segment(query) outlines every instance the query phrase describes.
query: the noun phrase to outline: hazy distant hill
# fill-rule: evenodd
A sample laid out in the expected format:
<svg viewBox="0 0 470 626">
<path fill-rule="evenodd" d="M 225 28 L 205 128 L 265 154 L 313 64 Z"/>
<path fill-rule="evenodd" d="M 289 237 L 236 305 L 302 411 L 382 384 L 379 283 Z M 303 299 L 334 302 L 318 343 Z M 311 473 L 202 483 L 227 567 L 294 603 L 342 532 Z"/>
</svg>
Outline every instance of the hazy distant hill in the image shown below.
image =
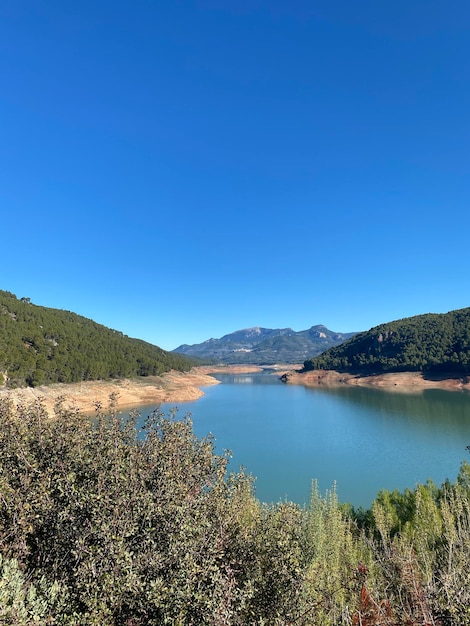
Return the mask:
<svg viewBox="0 0 470 626">
<path fill-rule="evenodd" d="M 160 374 L 171 369 L 188 370 L 194 363 L 187 358 L 167 351 L 141 340 L 130 338 L 118 331 L 110 329 L 69 311 L 48 308 L 32 304 L 28 298 L 19 299 L 12 293 L 0 290 L 0 386 L 6 382 L 9 386 L 35 385 L 59 382 L 72 382 L 120 377 L 140 376 Z"/>
<path fill-rule="evenodd" d="M 426 314 L 403 319 L 380 325 L 357 335 L 342 345 L 331 348 L 319 356 L 305 361 L 305 370 L 320 369 L 331 369 L 349 371 L 390 372 L 396 371 L 461 372 L 466 373 L 470 372 L 470 307 L 443 314 Z"/>
<path fill-rule="evenodd" d="M 308 357 L 317 355 L 331 346 L 337 345 L 351 337 L 355 333 L 338 333 L 331 331 L 322 325 L 316 325 L 307 330 L 297 332 L 290 328 L 278 329 L 269 329 L 257 327 L 240 330 L 226 335 L 219 339 L 210 339 L 200 344 L 189 345 L 185 344 L 178 347 L 173 351 L 188 356 L 230 364 L 272 364 L 281 362 L 288 363 L 297 363 L 302 362 Z"/>
</svg>

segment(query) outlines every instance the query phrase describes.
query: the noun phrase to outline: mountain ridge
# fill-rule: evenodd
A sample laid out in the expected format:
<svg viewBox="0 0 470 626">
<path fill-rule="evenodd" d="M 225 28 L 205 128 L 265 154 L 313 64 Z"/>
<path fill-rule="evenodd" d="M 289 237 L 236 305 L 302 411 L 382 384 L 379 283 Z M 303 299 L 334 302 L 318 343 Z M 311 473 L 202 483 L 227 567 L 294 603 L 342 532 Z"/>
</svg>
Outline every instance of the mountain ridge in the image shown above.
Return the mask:
<svg viewBox="0 0 470 626">
<path fill-rule="evenodd" d="M 430 313 L 404 318 L 376 326 L 367 331 L 357 334 L 341 345 L 331 347 L 323 353 L 304 362 L 304 371 L 317 370 L 334 370 L 348 372 L 356 371 L 361 372 L 379 373 L 413 371 L 430 372 L 443 372 L 470 373 L 470 307 L 442 313 Z"/>
<path fill-rule="evenodd" d="M 194 358 L 215 361 L 227 364 L 257 364 L 268 365 L 281 362 L 288 363 L 302 363 L 308 357 L 317 355 L 332 346 L 337 345 L 355 335 L 357 333 L 340 333 L 330 330 L 321 323 L 301 331 L 295 331 L 291 328 L 268 329 L 258 326 L 237 330 L 218 338 L 212 338 L 198 344 L 183 344 L 177 347 L 173 352 Z"/>
</svg>

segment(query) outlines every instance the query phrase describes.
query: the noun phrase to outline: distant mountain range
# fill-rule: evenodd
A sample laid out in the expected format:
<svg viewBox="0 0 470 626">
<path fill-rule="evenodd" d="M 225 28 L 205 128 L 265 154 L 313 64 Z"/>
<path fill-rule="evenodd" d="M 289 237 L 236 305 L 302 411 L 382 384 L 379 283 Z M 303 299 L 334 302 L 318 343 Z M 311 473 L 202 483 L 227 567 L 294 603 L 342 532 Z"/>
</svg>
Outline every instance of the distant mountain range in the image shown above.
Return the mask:
<svg viewBox="0 0 470 626">
<path fill-rule="evenodd" d="M 207 340 L 202 343 L 190 345 L 184 344 L 175 349 L 174 352 L 208 361 L 230 364 L 254 364 L 269 365 L 277 363 L 302 363 L 307 359 L 318 355 L 330 347 L 335 346 L 354 336 L 356 333 L 342 333 L 334 332 L 322 325 L 316 325 L 307 330 L 297 332 L 290 328 L 272 329 L 257 327 L 239 330 L 217 339 L 213 338 Z"/>
</svg>

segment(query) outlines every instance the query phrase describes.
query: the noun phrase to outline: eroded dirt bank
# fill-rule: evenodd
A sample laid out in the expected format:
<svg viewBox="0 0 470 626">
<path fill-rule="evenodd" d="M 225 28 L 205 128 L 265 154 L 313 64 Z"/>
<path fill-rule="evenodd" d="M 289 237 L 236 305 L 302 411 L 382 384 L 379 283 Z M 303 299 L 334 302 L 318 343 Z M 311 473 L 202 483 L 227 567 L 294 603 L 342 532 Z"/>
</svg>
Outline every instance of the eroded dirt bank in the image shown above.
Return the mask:
<svg viewBox="0 0 470 626">
<path fill-rule="evenodd" d="M 219 383 L 216 379 L 197 369 L 194 369 L 187 373 L 172 371 L 159 376 L 155 376 L 121 380 L 103 381 L 91 381 L 69 384 L 57 384 L 32 388 L 23 388 L 11 390 L 0 389 L 0 398 L 8 395 L 15 404 L 42 399 L 49 413 L 53 414 L 53 408 L 58 398 L 64 397 L 64 407 L 72 407 L 80 409 L 83 413 L 91 413 L 95 411 L 97 401 L 104 408 L 108 407 L 110 395 L 116 394 L 116 408 L 122 408 L 164 402 L 182 402 L 196 400 L 204 394 L 200 387 Z"/>
<path fill-rule="evenodd" d="M 466 390 L 470 391 L 470 376 L 456 377 L 449 373 L 431 374 L 424 374 L 420 372 L 405 372 L 368 375 L 342 373 L 331 370 L 315 370 L 303 373 L 296 371 L 287 372 L 283 377 L 284 382 L 291 384 L 298 384 L 311 387 L 349 385 L 378 387 L 403 393 L 417 392 L 432 388 L 456 391 Z"/>
<path fill-rule="evenodd" d="M 205 394 L 200 388 L 220 382 L 209 374 L 214 373 L 249 373 L 262 371 L 263 367 L 246 365 L 235 365 L 233 366 L 205 366 L 197 367 L 186 373 L 172 371 L 162 375 L 130 379 L 106 381 L 91 381 L 69 384 L 57 384 L 32 388 L 22 388 L 10 390 L 0 388 L 0 398 L 9 396 L 15 404 L 41 400 L 52 416 L 55 403 L 63 396 L 65 408 L 77 408 L 85 414 L 94 413 L 98 402 L 104 410 L 108 407 L 111 394 L 116 397 L 115 405 L 117 409 L 163 403 L 177 403 L 196 400 Z M 277 366 L 282 369 L 278 375 L 288 370 L 289 366 Z"/>
</svg>

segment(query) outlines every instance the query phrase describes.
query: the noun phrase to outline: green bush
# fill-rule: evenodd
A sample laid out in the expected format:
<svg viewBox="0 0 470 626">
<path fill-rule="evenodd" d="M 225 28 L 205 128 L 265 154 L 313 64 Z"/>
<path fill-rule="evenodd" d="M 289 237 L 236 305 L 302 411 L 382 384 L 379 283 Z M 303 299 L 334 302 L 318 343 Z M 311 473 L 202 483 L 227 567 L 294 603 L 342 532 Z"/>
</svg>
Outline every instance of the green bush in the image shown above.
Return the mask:
<svg viewBox="0 0 470 626">
<path fill-rule="evenodd" d="M 147 419 L 142 433 L 136 429 L 136 414 L 124 424 L 111 406 L 91 420 L 57 402 L 54 420 L 49 418 L 41 403 L 17 407 L 5 398 L 0 406 L 0 624 L 86 626 L 231 625 L 405 626 L 428 623 L 438 626 L 469 625 L 470 585 L 470 467 L 464 463 L 456 484 L 437 488 L 431 483 L 403 493 L 380 493 L 371 511 L 358 515 L 362 528 L 356 524 L 354 510 L 340 505 L 334 489 L 322 497 L 314 484 L 310 507 L 304 509 L 292 503 L 262 504 L 254 497 L 253 480 L 243 472 L 227 473 L 228 454 L 215 455 L 213 438 L 195 438 L 190 419 L 153 413 Z"/>
<path fill-rule="evenodd" d="M 143 438 L 139 438 L 134 418 L 123 424 L 115 413 L 98 415 L 94 422 L 57 405 L 55 420 L 50 420 L 41 405 L 14 407 L 7 401 L 0 403 L 0 416 L 3 426 L 0 436 L 0 552 L 8 559 L 16 559 L 20 571 L 35 584 L 39 576 L 52 586 L 57 582 L 68 597 L 67 607 L 52 617 L 62 623 L 105 624 L 247 624 L 254 617 L 268 621 L 291 614 L 296 603 L 295 588 L 301 581 L 297 546 L 292 557 L 291 530 L 301 511 L 296 505 L 265 509 L 254 499 L 251 478 L 242 473 L 226 476 L 228 457 L 215 455 L 213 438 L 196 439 L 189 418 L 179 420 L 154 413 L 146 421 Z M 267 583 L 268 572 L 278 589 Z"/>
</svg>

